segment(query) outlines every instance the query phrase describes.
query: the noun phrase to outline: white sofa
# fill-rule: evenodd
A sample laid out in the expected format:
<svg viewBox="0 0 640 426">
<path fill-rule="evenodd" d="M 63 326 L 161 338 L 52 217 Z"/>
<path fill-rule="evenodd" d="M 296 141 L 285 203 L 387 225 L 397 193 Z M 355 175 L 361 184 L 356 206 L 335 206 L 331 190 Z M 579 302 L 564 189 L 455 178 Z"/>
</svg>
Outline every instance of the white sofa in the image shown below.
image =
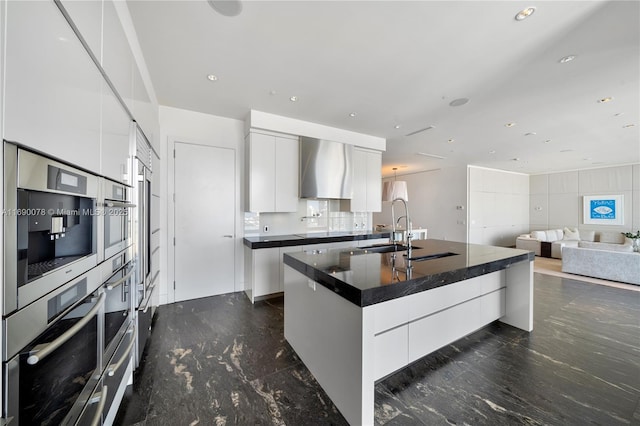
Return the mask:
<svg viewBox="0 0 640 426">
<path fill-rule="evenodd" d="M 612 247 L 616 250 L 605 249 L 598 249 L 582 247 L 565 247 L 563 251 L 562 268 L 563 272 L 599 278 L 633 284 L 640 285 L 640 253 L 633 252 L 631 246 L 617 244 L 608 244 L 611 246 L 621 246 L 619 247 Z"/>
<path fill-rule="evenodd" d="M 534 251 L 537 256 L 541 256 L 541 242 L 551 242 L 551 257 L 561 259 L 563 258 L 563 251 L 565 247 L 576 247 L 581 246 L 585 248 L 618 251 L 633 251 L 630 240 L 626 238 L 618 231 L 597 231 L 570 229 L 565 227 L 564 229 L 558 229 L 539 231 L 533 231 L 529 234 L 520 235 L 516 240 L 516 248 L 532 251 Z"/>
</svg>

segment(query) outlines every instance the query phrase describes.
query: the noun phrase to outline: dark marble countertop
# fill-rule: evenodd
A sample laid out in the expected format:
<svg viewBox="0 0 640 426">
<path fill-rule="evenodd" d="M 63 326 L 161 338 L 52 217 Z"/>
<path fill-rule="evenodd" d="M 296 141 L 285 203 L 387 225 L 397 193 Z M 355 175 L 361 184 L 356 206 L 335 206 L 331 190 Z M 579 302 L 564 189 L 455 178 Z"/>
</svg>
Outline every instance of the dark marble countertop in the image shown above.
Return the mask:
<svg viewBox="0 0 640 426">
<path fill-rule="evenodd" d="M 256 236 L 245 237 L 243 241 L 244 245 L 252 249 L 257 249 L 292 246 L 338 242 L 385 238 L 390 238 L 390 232 L 364 231 L 344 231 L 340 232 L 315 232 L 295 234 L 288 235 Z"/>
<path fill-rule="evenodd" d="M 504 269 L 515 263 L 534 260 L 534 255 L 531 251 L 430 239 L 413 241 L 412 258 L 430 256 L 448 252 L 449 256 L 420 261 L 408 261 L 403 251 L 384 253 L 377 253 L 363 248 L 310 251 L 298 253 L 288 253 L 284 255 L 284 263 L 355 304 L 363 307 L 435 288 Z"/>
</svg>

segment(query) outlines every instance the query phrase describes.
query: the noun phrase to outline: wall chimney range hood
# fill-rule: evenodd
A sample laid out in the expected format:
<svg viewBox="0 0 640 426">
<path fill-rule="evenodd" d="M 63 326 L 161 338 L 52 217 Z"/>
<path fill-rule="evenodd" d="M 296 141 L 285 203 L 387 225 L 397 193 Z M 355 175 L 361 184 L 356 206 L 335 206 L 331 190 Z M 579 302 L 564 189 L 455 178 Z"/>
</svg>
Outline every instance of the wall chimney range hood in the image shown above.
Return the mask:
<svg viewBox="0 0 640 426">
<path fill-rule="evenodd" d="M 300 137 L 300 198 L 321 199 L 352 199 L 352 158 L 353 146 L 333 141 L 304 137 Z"/>
</svg>

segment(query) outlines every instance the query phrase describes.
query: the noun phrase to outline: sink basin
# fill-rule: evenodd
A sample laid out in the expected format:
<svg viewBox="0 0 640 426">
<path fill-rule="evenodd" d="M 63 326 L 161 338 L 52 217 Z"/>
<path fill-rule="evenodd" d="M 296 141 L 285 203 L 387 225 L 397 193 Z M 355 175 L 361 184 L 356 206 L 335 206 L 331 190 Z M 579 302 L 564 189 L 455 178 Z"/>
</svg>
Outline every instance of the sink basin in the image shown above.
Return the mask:
<svg viewBox="0 0 640 426">
<path fill-rule="evenodd" d="M 437 259 L 452 256 L 457 255 L 457 253 L 447 252 L 442 252 L 444 253 L 439 253 L 420 256 L 416 256 L 414 257 L 408 258 L 408 260 L 415 261 L 420 262 L 418 261 L 423 261 Z"/>
<path fill-rule="evenodd" d="M 383 245 L 377 245 L 361 247 L 360 248 L 368 252 L 377 253 L 385 253 L 399 251 L 405 251 L 409 248 L 405 245 L 389 244 Z M 412 246 L 412 249 L 420 249 L 421 247 Z"/>
</svg>

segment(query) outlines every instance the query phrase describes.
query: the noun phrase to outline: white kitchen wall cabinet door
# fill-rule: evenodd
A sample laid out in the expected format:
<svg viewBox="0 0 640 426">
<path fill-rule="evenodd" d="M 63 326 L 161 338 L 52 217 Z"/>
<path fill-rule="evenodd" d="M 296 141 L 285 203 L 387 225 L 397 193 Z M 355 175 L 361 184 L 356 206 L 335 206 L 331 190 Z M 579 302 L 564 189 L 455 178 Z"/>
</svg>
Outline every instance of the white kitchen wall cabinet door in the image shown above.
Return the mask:
<svg viewBox="0 0 640 426">
<path fill-rule="evenodd" d="M 175 142 L 174 177 L 175 199 L 174 207 L 175 229 L 175 301 L 180 301 L 233 292 L 235 279 L 235 151 L 231 149 Z"/>
<path fill-rule="evenodd" d="M 291 137 L 281 137 L 275 135 L 252 132 L 246 138 L 246 149 L 247 191 L 246 210 L 252 212 L 296 212 L 298 207 L 299 142 L 297 138 Z"/>
<path fill-rule="evenodd" d="M 103 81 L 102 112 L 101 139 L 101 174 L 114 180 L 131 185 L 130 173 L 129 148 L 131 124 L 132 122 L 111 88 Z"/>
<path fill-rule="evenodd" d="M 353 149 L 353 196 L 351 200 L 351 206 L 350 210 L 353 212 L 380 212 L 382 207 L 381 200 L 381 152 L 357 148 Z"/>
<path fill-rule="evenodd" d="M 100 167 L 100 116 L 102 75 L 54 2 L 50 1 L 6 1 L 5 100 L 4 135 L 5 139 L 28 146 L 91 171 L 98 172 Z"/>
</svg>

